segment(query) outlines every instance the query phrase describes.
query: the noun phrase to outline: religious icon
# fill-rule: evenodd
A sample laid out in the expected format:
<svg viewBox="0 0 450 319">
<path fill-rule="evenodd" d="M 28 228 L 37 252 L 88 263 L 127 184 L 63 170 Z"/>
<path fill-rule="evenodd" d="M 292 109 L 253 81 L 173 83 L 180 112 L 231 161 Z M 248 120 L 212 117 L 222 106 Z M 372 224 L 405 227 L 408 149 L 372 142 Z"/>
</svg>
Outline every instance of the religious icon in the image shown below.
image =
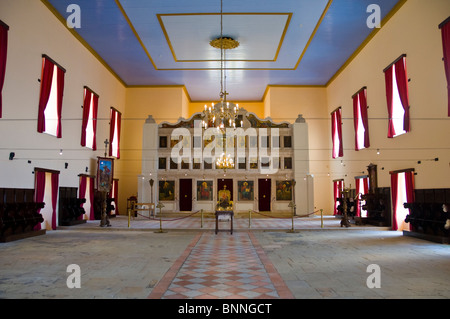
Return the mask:
<svg viewBox="0 0 450 319">
<path fill-rule="evenodd" d="M 175 191 L 174 193 L 175 187 L 175 181 L 159 181 L 159 200 L 162 201 L 174 201 L 175 197 Z"/>
<path fill-rule="evenodd" d="M 238 181 L 238 200 L 241 201 L 253 201 L 254 199 L 254 182 L 252 181 Z"/>
<path fill-rule="evenodd" d="M 276 200 L 292 200 L 292 181 L 276 181 Z"/>
<path fill-rule="evenodd" d="M 227 190 L 227 186 L 226 185 L 222 186 L 224 187 L 222 191 L 221 189 L 218 194 L 218 210 L 232 210 L 233 203 L 231 200 L 231 194 L 230 190 Z"/>
<path fill-rule="evenodd" d="M 97 172 L 97 190 L 100 192 L 110 192 L 112 188 L 113 178 L 114 164 L 114 160 L 110 158 L 103 158 L 99 157 L 98 159 Z"/>
<path fill-rule="evenodd" d="M 197 181 L 197 200 L 200 201 L 212 201 L 213 199 L 213 181 Z"/>
</svg>

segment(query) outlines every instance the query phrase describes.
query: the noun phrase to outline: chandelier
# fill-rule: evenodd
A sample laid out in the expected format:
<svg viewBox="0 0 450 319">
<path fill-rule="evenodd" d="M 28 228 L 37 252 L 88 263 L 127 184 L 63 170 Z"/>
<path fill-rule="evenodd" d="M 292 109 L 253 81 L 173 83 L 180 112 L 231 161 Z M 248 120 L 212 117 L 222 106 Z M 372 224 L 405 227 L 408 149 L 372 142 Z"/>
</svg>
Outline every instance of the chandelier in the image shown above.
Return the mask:
<svg viewBox="0 0 450 319">
<path fill-rule="evenodd" d="M 224 154 L 226 153 L 222 153 L 221 157 L 217 158 L 216 163 L 216 168 L 225 170 L 234 168 L 234 162 L 230 154 L 226 155 Z"/>
<path fill-rule="evenodd" d="M 202 126 L 205 130 L 209 127 L 216 127 L 219 129 L 232 128 L 236 128 L 236 120 L 239 109 L 239 105 L 227 101 L 227 95 L 229 94 L 226 90 L 226 67 L 225 63 L 226 59 L 226 50 L 231 50 L 239 47 L 240 43 L 232 38 L 223 36 L 223 0 L 221 0 L 221 36 L 211 41 L 210 40 L 210 45 L 215 48 L 221 50 L 221 81 L 220 102 L 215 104 L 213 102 L 209 108 L 206 104 L 202 114 Z"/>
</svg>

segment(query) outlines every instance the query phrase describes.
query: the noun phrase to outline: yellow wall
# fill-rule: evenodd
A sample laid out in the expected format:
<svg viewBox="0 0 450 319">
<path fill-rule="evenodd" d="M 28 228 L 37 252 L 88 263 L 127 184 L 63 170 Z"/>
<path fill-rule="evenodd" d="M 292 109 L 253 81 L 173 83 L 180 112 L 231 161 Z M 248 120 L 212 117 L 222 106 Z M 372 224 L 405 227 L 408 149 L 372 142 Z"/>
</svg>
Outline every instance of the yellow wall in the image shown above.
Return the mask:
<svg viewBox="0 0 450 319">
<path fill-rule="evenodd" d="M 331 155 L 331 151 L 329 151 L 329 125 L 330 121 L 327 112 L 327 103 L 326 88 L 317 87 L 287 86 L 270 86 L 266 95 L 266 116 L 270 117 L 276 122 L 281 122 L 286 121 L 293 124 L 300 114 L 305 118 L 308 125 L 309 133 L 309 140 L 310 174 L 314 175 L 315 208 L 330 211 L 329 197 L 333 195 L 327 193 L 329 181 L 328 174 L 328 162 Z"/>
<path fill-rule="evenodd" d="M 3 116 L 0 127 L 1 144 L 0 151 L 0 187 L 23 188 L 34 188 L 34 177 L 32 173 L 35 167 L 60 171 L 60 187 L 79 187 L 78 174 L 85 173 L 86 166 L 89 174 L 95 175 L 97 156 L 104 156 L 104 140 L 109 139 L 109 114 L 111 105 L 124 113 L 126 89 L 123 84 L 113 75 L 82 45 L 41 1 L 17 0 L 1 0 L 0 5 L 0 19 L 10 26 L 9 34 L 7 67 L 3 95 Z M 62 119 L 62 138 L 58 139 L 50 135 L 37 133 L 37 118 L 40 84 L 38 80 L 41 76 L 42 54 L 46 54 L 66 69 Z M 97 136 L 98 152 L 80 146 L 83 97 L 83 86 L 88 86 L 100 96 L 99 105 Z M 8 160 L 9 152 L 15 152 L 16 156 L 12 162 Z M 120 176 L 121 164 L 119 160 L 115 168 Z M 59 155 L 60 149 L 64 150 L 63 155 Z M 69 164 L 65 170 L 65 162 Z"/>
<path fill-rule="evenodd" d="M 150 114 L 154 118 L 157 123 L 166 122 L 174 123 L 181 117 L 187 117 L 187 111 L 189 107 L 187 98 L 184 90 L 182 86 L 162 86 L 156 87 L 128 88 L 126 94 L 126 109 L 122 123 L 121 157 L 120 161 L 124 163 L 122 173 L 120 177 L 120 200 L 121 210 L 125 212 L 126 206 L 126 199 L 131 196 L 137 194 L 137 176 L 141 174 L 142 165 L 141 161 L 142 157 L 142 145 L 143 125 Z"/>
<path fill-rule="evenodd" d="M 301 113 L 309 125 L 310 171 L 315 181 L 315 207 L 331 214 L 332 204 L 332 179 L 344 178 L 347 186 L 354 183 L 354 176 L 362 175 L 370 163 L 378 164 L 379 186 L 390 186 L 389 171 L 413 167 L 417 170 L 416 188 L 450 188 L 450 162 L 450 127 L 447 115 L 446 83 L 442 58 L 442 43 L 438 24 L 448 17 L 448 0 L 433 0 L 432 4 L 422 0 L 408 0 L 403 6 L 345 68 L 327 87 L 269 86 L 261 101 L 239 102 L 240 106 L 262 118 L 271 117 L 275 122 L 287 121 L 293 123 Z M 121 159 L 116 162 L 116 177 L 120 179 L 120 211 L 125 212 L 126 198 L 137 193 L 137 177 L 141 172 L 142 126 L 149 114 L 159 123 L 164 121 L 175 122 L 181 117 L 187 118 L 202 110 L 205 102 L 190 101 L 189 95 L 184 86 L 172 86 L 127 88 L 79 42 L 42 2 L 23 0 L 1 0 L 0 5 L 1 19 L 11 26 L 6 79 L 3 94 L 3 115 L 8 121 L 1 120 L 0 135 L 10 137 L 2 140 L 0 155 L 0 187 L 33 188 L 34 177 L 31 173 L 35 166 L 61 171 L 61 186 L 78 187 L 78 174 L 85 173 L 85 167 L 90 168 L 88 173 L 95 174 L 95 160 L 104 153 L 103 141 L 109 137 L 109 108 L 113 106 L 123 113 L 121 148 Z M 36 123 L 41 57 L 44 52 L 67 69 L 63 113 L 63 138 L 59 140 L 36 132 Z M 403 53 L 407 54 L 412 124 L 412 133 L 393 139 L 387 139 L 387 115 L 383 69 Z M 83 90 L 85 84 L 100 95 L 98 135 L 98 151 L 94 152 L 81 147 L 80 143 Z M 353 117 L 351 96 L 363 86 L 368 86 L 369 122 L 372 148 L 359 152 L 354 151 Z M 343 107 L 344 159 L 331 160 L 330 112 L 339 106 Z M 7 161 L 9 151 L 16 151 L 17 160 Z M 59 149 L 64 149 L 64 156 L 59 156 Z M 69 169 L 64 169 L 64 162 L 69 162 Z M 426 160 L 439 157 L 439 162 Z M 381 149 L 381 155 L 376 155 L 377 148 Z M 18 132 L 11 136 L 10 131 Z M 33 164 L 26 163 L 29 158 Z"/>
<path fill-rule="evenodd" d="M 378 164 L 378 183 L 380 187 L 390 187 L 390 178 L 389 171 L 410 168 L 416 168 L 416 188 L 450 188 L 450 126 L 447 109 L 446 82 L 442 58 L 443 54 L 441 33 L 437 26 L 449 16 L 449 2 L 445 0 L 433 0 L 432 3 L 420 0 L 408 0 L 392 19 L 387 23 L 345 69 L 327 88 L 328 104 L 328 114 L 337 107 L 343 106 L 344 166 L 340 164 L 341 158 L 330 162 L 333 173 L 332 179 L 344 178 L 347 186 L 355 184 L 354 177 L 360 175 L 370 163 Z M 387 107 L 385 91 L 385 83 L 383 70 L 402 54 L 408 54 L 406 59 L 408 76 L 411 80 L 409 87 L 411 109 L 410 111 L 412 132 L 393 139 L 387 139 Z M 371 148 L 357 153 L 354 149 L 354 135 L 352 101 L 351 96 L 364 86 L 367 86 L 369 123 Z M 426 160 L 439 157 L 439 162 Z M 377 149 L 381 149 L 381 155 L 376 155 Z M 423 164 L 418 164 L 419 159 Z"/>
</svg>

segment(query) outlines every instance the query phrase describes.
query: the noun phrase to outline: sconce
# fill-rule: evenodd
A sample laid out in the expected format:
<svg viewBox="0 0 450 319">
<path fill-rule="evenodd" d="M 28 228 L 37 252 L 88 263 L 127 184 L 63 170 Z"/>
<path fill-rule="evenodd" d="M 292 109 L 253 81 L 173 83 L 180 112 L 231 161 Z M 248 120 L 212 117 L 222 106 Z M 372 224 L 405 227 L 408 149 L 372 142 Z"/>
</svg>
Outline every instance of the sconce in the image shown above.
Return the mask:
<svg viewBox="0 0 450 319">
<path fill-rule="evenodd" d="M 12 151 L 9 155 L 9 160 L 13 161 L 12 160 L 14 159 L 15 155 L 14 151 L 13 153 Z"/>
</svg>

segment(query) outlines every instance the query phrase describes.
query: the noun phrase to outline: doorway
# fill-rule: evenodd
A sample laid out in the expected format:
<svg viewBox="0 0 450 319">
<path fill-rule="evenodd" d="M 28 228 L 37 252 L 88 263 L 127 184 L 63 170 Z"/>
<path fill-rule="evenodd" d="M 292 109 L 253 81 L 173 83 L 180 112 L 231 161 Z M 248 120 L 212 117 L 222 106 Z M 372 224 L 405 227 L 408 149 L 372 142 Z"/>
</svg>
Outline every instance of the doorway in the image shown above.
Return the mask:
<svg viewBox="0 0 450 319">
<path fill-rule="evenodd" d="M 180 179 L 179 188 L 179 199 L 180 211 L 184 211 L 188 212 L 192 211 L 192 179 Z"/>
<path fill-rule="evenodd" d="M 259 179 L 258 182 L 258 197 L 259 211 L 271 211 L 271 179 Z"/>
</svg>

